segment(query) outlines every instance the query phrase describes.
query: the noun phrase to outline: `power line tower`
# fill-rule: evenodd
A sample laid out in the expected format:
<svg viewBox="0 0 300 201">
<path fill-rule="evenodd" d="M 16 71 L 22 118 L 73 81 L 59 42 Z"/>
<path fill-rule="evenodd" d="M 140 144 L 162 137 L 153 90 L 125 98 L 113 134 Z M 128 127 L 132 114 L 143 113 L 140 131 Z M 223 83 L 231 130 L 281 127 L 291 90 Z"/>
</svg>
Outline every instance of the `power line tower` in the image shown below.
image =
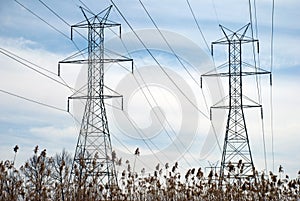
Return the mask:
<svg viewBox="0 0 300 201">
<path fill-rule="evenodd" d="M 117 185 L 117 178 L 114 161 L 114 155 L 112 149 L 111 141 L 106 112 L 104 99 L 117 97 L 122 98 L 121 94 L 113 95 L 104 95 L 104 88 L 104 64 L 109 63 L 127 61 L 131 61 L 133 60 L 125 57 L 114 59 L 104 57 L 104 28 L 120 27 L 121 25 L 108 20 L 108 17 L 112 7 L 112 5 L 96 15 L 89 10 L 80 7 L 85 19 L 85 20 L 75 25 L 71 26 L 71 39 L 73 39 L 73 29 L 78 28 L 82 28 L 87 29 L 88 37 L 88 47 L 65 59 L 59 62 L 58 73 L 60 76 L 60 64 L 64 63 L 79 64 L 87 64 L 87 90 L 87 94 L 83 94 L 78 91 L 68 98 L 68 112 L 69 110 L 69 99 L 85 99 L 85 107 L 81 124 L 81 126 L 72 167 L 71 175 L 81 180 L 83 176 L 89 180 L 97 178 L 98 184 L 109 188 L 112 186 Z M 88 59 L 84 58 L 87 53 Z M 91 14 L 91 18 L 87 16 Z M 74 172 L 77 168 L 77 173 Z M 81 33 L 75 30 L 79 34 Z"/>
<path fill-rule="evenodd" d="M 202 75 L 204 77 L 211 76 L 228 77 L 229 91 L 227 96 L 211 107 L 211 109 L 227 109 L 228 111 L 227 121 L 220 171 L 220 182 L 224 177 L 225 175 L 230 178 L 239 178 L 252 177 L 254 174 L 254 166 L 249 141 L 244 110 L 246 108 L 250 108 L 257 107 L 261 108 L 261 118 L 263 118 L 262 111 L 262 105 L 245 96 L 243 92 L 243 76 L 255 75 L 270 74 L 270 80 L 271 78 L 271 73 L 255 66 L 250 65 L 242 60 L 242 45 L 248 43 L 257 43 L 257 49 L 259 49 L 258 44 L 258 40 L 251 37 L 246 36 L 247 31 L 250 27 L 250 23 L 235 31 L 235 32 L 220 25 L 220 27 L 224 35 L 224 37 L 212 43 L 211 51 L 213 56 L 213 45 L 227 45 L 228 49 L 228 62 Z"/>
</svg>

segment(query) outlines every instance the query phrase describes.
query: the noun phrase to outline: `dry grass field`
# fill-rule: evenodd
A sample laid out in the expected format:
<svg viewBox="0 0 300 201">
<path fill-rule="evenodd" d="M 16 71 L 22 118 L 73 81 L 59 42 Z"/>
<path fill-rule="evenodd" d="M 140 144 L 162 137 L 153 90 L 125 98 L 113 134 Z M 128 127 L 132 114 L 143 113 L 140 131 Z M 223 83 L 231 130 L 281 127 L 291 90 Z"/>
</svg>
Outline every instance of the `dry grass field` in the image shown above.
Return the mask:
<svg viewBox="0 0 300 201">
<path fill-rule="evenodd" d="M 271 172 L 267 175 L 259 175 L 257 171 L 255 177 L 242 179 L 228 179 L 226 175 L 221 180 L 216 172 L 211 171 L 206 176 L 201 167 L 187 170 L 185 174 L 180 173 L 178 169 L 178 162 L 170 166 L 168 163 L 164 165 L 158 164 L 152 174 L 146 174 L 143 168 L 140 172 L 133 172 L 128 161 L 120 167 L 127 167 L 118 175 L 118 185 L 109 187 L 106 185 L 99 185 L 97 176 L 91 177 L 84 175 L 79 179 L 78 174 L 80 168 L 84 168 L 93 171 L 93 163 L 89 168 L 84 164 L 75 168 L 75 176 L 69 180 L 70 171 L 72 164 L 72 160 L 70 155 L 64 151 L 52 157 L 48 157 L 45 150 L 39 152 L 36 146 L 33 154 L 24 165 L 19 168 L 14 167 L 14 162 L 9 160 L 0 162 L 0 201 L 12 201 L 17 200 L 46 201 L 50 200 L 61 201 L 68 201 L 125 200 L 137 201 L 142 200 L 156 200 L 160 201 L 177 200 L 260 200 L 300 200 L 300 171 L 298 178 L 292 179 L 283 173 L 281 166 L 277 174 Z M 121 165 L 121 159 L 115 165 Z"/>
</svg>

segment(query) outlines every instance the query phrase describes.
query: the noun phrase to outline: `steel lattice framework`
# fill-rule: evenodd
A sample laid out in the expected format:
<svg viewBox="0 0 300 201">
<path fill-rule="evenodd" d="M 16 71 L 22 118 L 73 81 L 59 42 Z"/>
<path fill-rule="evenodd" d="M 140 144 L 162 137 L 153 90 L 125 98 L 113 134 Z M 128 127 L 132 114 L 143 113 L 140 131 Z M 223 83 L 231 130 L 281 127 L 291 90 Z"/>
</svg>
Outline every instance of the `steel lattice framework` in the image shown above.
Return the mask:
<svg viewBox="0 0 300 201">
<path fill-rule="evenodd" d="M 254 176 L 254 165 L 250 145 L 244 112 L 244 108 L 260 107 L 262 113 L 262 105 L 245 96 L 243 92 L 243 77 L 248 75 L 271 74 L 267 71 L 251 65 L 242 61 L 242 45 L 248 43 L 258 43 L 258 40 L 246 36 L 247 31 L 249 28 L 250 24 L 248 24 L 234 32 L 220 25 L 220 27 L 225 37 L 212 43 L 212 55 L 213 53 L 213 45 L 227 45 L 228 49 L 228 62 L 218 67 L 217 68 L 202 75 L 203 77 L 208 76 L 228 77 L 229 91 L 227 96 L 210 108 L 213 109 L 227 109 L 228 111 L 226 129 L 221 162 L 220 175 L 221 180 L 224 176 L 232 178 L 242 178 Z M 246 101 L 252 103 L 248 104 L 245 104 Z"/>
<path fill-rule="evenodd" d="M 80 180 L 82 176 L 87 176 L 91 179 L 97 178 L 99 184 L 108 186 L 117 185 L 117 178 L 112 150 L 111 140 L 108 125 L 104 100 L 107 98 L 122 97 L 120 94 L 116 95 L 104 95 L 104 64 L 106 63 L 126 61 L 131 61 L 133 60 L 125 57 L 118 59 L 108 59 L 104 58 L 104 28 L 116 27 L 116 26 L 120 28 L 121 24 L 113 23 L 107 19 L 109 15 L 112 5 L 96 15 L 91 12 L 81 7 L 85 20 L 71 27 L 71 38 L 73 38 L 73 29 L 78 28 L 83 28 L 87 29 L 88 37 L 88 47 L 81 51 L 59 62 L 59 67 L 58 74 L 60 74 L 60 64 L 64 63 L 83 64 L 88 64 L 87 91 L 87 95 L 78 96 L 77 93 L 68 98 L 68 109 L 69 107 L 69 99 L 86 99 L 85 107 L 79 135 L 72 167 L 71 175 L 78 177 Z M 87 53 L 87 59 L 76 59 L 85 53 Z M 86 15 L 93 15 L 90 18 Z M 79 172 L 76 173 L 76 168 Z"/>
</svg>

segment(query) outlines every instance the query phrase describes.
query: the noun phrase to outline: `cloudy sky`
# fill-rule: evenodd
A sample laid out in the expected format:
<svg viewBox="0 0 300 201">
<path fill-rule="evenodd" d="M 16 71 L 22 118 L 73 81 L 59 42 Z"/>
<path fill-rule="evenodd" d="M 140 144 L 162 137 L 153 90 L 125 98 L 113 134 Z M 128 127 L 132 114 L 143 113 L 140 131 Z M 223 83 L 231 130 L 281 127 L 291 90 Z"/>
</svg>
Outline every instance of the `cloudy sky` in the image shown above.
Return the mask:
<svg viewBox="0 0 300 201">
<path fill-rule="evenodd" d="M 133 152 L 137 146 L 141 151 L 141 159 L 137 163 L 137 168 L 144 167 L 149 171 L 154 168 L 153 164 L 180 161 L 182 168 L 208 166 L 208 161 L 214 163 L 220 160 L 224 134 L 223 112 L 214 113 L 212 123 L 218 127 L 216 135 L 210 132 L 209 107 L 227 92 L 226 80 L 205 80 L 203 90 L 199 86 L 199 76 L 211 68 L 225 62 L 227 53 L 225 47 L 215 47 L 214 63 L 211 57 L 207 45 L 223 36 L 219 28 L 219 23 L 235 31 L 250 22 L 249 1 L 238 1 L 234 0 L 218 1 L 212 0 L 202 1 L 190 0 L 189 2 L 202 32 L 202 37 L 186 0 L 166 1 L 149 0 L 142 2 L 162 34 L 160 34 L 138 0 L 121 1 L 115 0 L 118 9 L 113 8 L 109 19 L 122 24 L 122 41 L 116 35 L 118 29 L 106 30 L 106 48 L 134 59 L 136 73 L 130 74 L 130 64 L 114 65 L 106 66 L 106 85 L 124 95 L 124 111 L 119 110 L 120 100 L 106 101 L 113 147 L 123 159 L 134 160 Z M 79 131 L 79 123 L 83 108 L 82 103 L 71 102 L 71 115 L 66 112 L 67 97 L 72 95 L 72 91 L 61 83 L 66 82 L 70 87 L 79 89 L 84 83 L 85 67 L 68 65 L 62 67 L 61 78 L 56 75 L 58 62 L 86 46 L 86 41 L 78 33 L 74 33 L 74 40 L 70 41 L 70 26 L 84 20 L 80 7 L 88 6 L 95 14 L 112 4 L 107 0 L 98 1 L 94 0 L 81 1 L 77 0 L 58 1 L 0 0 L 0 96 L 0 160 L 13 159 L 13 148 L 17 143 L 20 148 L 16 163 L 20 166 L 32 153 L 33 148 L 37 145 L 42 149 L 46 148 L 50 156 L 59 152 L 64 148 L 73 154 Z M 264 115 L 263 127 L 259 111 L 254 109 L 246 113 L 249 136 L 255 164 L 259 170 L 273 170 L 271 121 L 273 113 L 273 135 L 275 164 L 275 171 L 281 164 L 288 174 L 295 176 L 300 167 L 299 142 L 299 123 L 300 101 L 297 94 L 299 90 L 300 60 L 298 54 L 300 50 L 299 1 L 295 0 L 275 1 L 274 29 L 274 64 L 272 70 L 270 65 L 271 33 L 271 17 L 272 5 L 271 1 L 252 1 L 253 33 L 260 41 L 259 63 L 261 67 L 273 73 L 273 86 L 271 90 L 268 76 L 259 79 Z M 259 101 L 255 78 L 249 78 L 244 90 L 247 95 L 256 101 Z M 245 49 L 244 59 L 253 63 L 252 46 L 247 45 Z M 10 95 L 13 94 L 48 105 L 41 105 Z M 264 157 L 263 140 L 263 132 L 265 137 L 266 157 Z M 18 56 L 28 61 L 22 60 L 22 64 L 14 60 Z M 145 46 L 150 49 L 151 55 L 145 50 Z M 162 35 L 167 39 L 168 44 L 163 40 Z M 139 38 L 132 32 L 131 27 L 135 31 Z M 213 84 L 219 83 L 217 90 Z M 246 35 L 251 36 L 251 29 Z M 82 35 L 87 33 L 80 29 Z M 170 81 L 168 75 L 175 81 Z M 266 158 L 267 168 L 264 162 Z"/>
</svg>

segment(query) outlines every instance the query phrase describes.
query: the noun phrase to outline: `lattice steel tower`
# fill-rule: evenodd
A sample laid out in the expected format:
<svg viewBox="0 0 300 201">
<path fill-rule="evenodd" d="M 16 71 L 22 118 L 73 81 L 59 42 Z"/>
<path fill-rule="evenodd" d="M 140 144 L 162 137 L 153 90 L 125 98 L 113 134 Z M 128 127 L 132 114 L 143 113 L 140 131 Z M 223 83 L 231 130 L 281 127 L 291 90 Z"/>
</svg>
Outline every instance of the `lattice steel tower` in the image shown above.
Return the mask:
<svg viewBox="0 0 300 201">
<path fill-rule="evenodd" d="M 112 6 L 110 6 L 95 16 L 92 12 L 81 7 L 81 10 L 85 18 L 85 20 L 71 27 L 71 40 L 73 37 L 73 29 L 78 28 L 82 28 L 87 29 L 88 37 L 88 47 L 69 57 L 64 60 L 59 62 L 59 68 L 58 73 L 60 76 L 60 64 L 64 63 L 83 64 L 87 64 L 88 77 L 87 78 L 87 94 L 79 95 L 77 90 L 71 97 L 68 98 L 68 109 L 69 107 L 69 99 L 86 99 L 85 107 L 83 116 L 72 168 L 71 175 L 75 176 L 75 168 L 80 172 L 76 175 L 80 180 L 83 175 L 92 178 L 97 177 L 98 183 L 106 186 L 117 185 L 117 177 L 113 158 L 111 141 L 105 107 L 104 100 L 105 98 L 122 97 L 121 95 L 104 95 L 104 64 L 106 63 L 126 61 L 132 61 L 131 59 L 123 57 L 120 59 L 108 59 L 104 57 L 104 29 L 117 26 L 120 28 L 121 24 L 113 23 L 107 19 L 109 15 Z M 77 57 L 81 57 L 85 54 L 87 54 L 88 59 L 77 59 Z M 90 17 L 87 15 L 93 15 Z"/>
<path fill-rule="evenodd" d="M 226 129 L 221 162 L 220 175 L 221 180 L 224 176 L 232 178 L 242 178 L 254 176 L 254 166 L 249 141 L 244 111 L 245 108 L 260 107 L 262 113 L 262 105 L 245 96 L 243 92 L 243 76 L 266 74 L 271 74 L 269 72 L 242 61 L 242 45 L 248 43 L 257 43 L 257 50 L 258 48 L 258 40 L 251 37 L 247 37 L 246 34 L 251 24 L 248 24 L 234 32 L 220 25 L 220 27 L 225 37 L 212 43 L 212 55 L 213 53 L 213 45 L 227 45 L 228 49 L 228 62 L 220 66 L 215 69 L 204 74 L 201 76 L 211 76 L 228 77 L 229 91 L 227 96 L 210 108 L 213 109 L 227 109 L 228 111 Z"/>
</svg>

